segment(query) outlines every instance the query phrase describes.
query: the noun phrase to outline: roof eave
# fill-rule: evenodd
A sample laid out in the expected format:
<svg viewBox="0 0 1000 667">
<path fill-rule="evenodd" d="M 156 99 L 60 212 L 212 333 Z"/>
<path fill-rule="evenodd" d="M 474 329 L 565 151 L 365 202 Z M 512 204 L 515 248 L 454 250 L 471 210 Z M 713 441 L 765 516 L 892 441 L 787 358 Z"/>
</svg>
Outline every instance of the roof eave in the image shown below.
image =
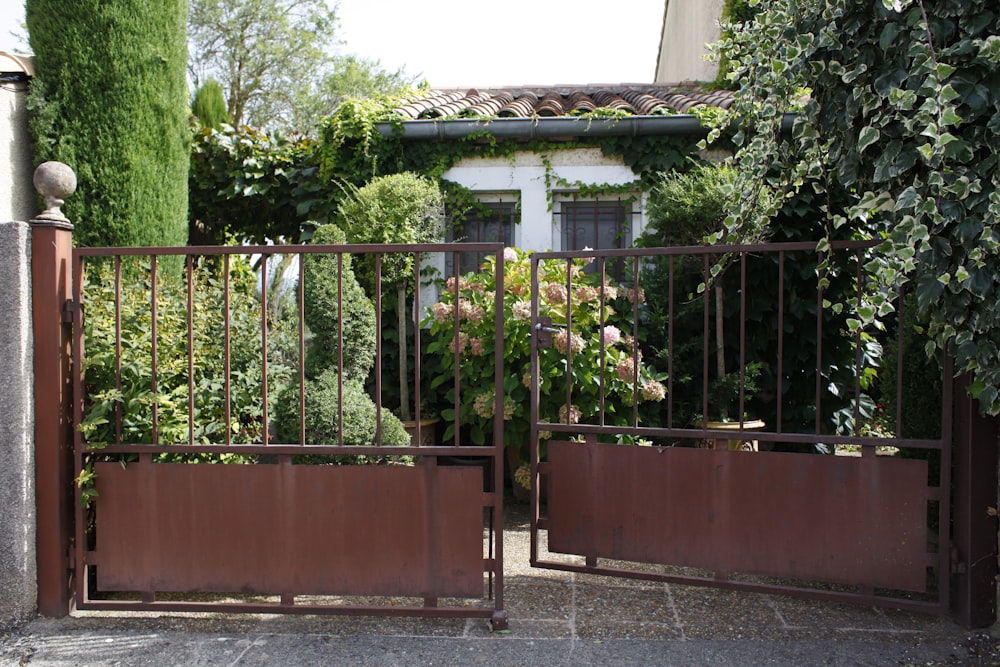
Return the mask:
<svg viewBox="0 0 1000 667">
<path fill-rule="evenodd" d="M 616 136 L 678 136 L 705 137 L 710 129 L 703 126 L 697 117 L 691 114 L 676 114 L 665 116 L 631 116 L 615 118 L 567 117 L 408 120 L 402 122 L 402 141 L 440 141 L 460 139 L 475 135 L 484 135 L 502 139 L 529 140 L 533 139 L 584 138 L 594 138 Z M 382 134 L 388 136 L 393 134 L 393 123 L 377 123 L 377 130 Z M 795 115 L 786 113 L 782 122 L 782 131 L 790 131 Z"/>
</svg>

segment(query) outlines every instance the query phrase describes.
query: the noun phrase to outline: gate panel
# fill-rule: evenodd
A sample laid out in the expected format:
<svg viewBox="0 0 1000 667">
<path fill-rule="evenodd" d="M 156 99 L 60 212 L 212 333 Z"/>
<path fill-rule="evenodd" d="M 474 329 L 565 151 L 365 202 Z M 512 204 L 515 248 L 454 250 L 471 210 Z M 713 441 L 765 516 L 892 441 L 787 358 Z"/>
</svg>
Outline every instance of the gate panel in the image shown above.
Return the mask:
<svg viewBox="0 0 1000 667">
<path fill-rule="evenodd" d="M 480 506 L 466 501 L 481 493 L 482 475 L 479 470 L 426 466 L 412 467 L 266 465 L 127 464 L 98 463 L 97 545 L 88 562 L 96 565 L 98 589 L 107 591 L 242 592 L 332 595 L 440 596 L 482 598 L 484 592 Z"/>
<path fill-rule="evenodd" d="M 721 573 L 738 572 L 917 591 L 926 590 L 926 462 L 878 457 L 854 458 L 673 448 L 631 447 L 595 443 L 549 442 L 548 542 L 550 551 L 611 559 L 706 568 Z"/>
</svg>

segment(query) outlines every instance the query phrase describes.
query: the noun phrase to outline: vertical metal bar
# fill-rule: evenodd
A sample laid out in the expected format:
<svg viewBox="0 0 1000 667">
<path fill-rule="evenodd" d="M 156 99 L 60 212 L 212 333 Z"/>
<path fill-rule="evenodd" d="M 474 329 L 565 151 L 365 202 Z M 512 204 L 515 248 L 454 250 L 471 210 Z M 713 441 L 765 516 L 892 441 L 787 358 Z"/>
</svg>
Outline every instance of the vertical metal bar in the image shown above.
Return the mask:
<svg viewBox="0 0 1000 667">
<path fill-rule="evenodd" d="M 572 396 L 572 375 L 573 371 L 572 362 L 572 338 L 573 334 L 572 327 L 572 284 L 573 260 L 567 257 L 566 262 L 566 353 L 567 371 L 565 375 L 565 394 L 566 398 L 565 403 L 566 425 L 570 424 Z"/>
<path fill-rule="evenodd" d="M 599 426 L 605 426 L 606 380 L 606 347 L 604 333 L 606 318 L 606 311 L 605 296 L 607 280 L 606 275 L 606 257 L 598 257 L 598 272 L 600 277 L 599 298 L 599 324 L 601 332 L 599 346 L 600 371 L 599 380 Z"/>
<path fill-rule="evenodd" d="M 776 401 L 776 420 L 775 429 L 777 433 L 782 433 L 784 393 L 784 316 L 785 251 L 781 249 L 779 253 L 778 272 L 778 299 L 777 350 Z"/>
<path fill-rule="evenodd" d="M 375 343 L 376 347 L 375 354 L 375 377 L 376 433 L 375 443 L 382 445 L 382 339 L 383 331 L 382 308 L 382 253 L 375 253 L 375 304 L 376 332 Z"/>
<path fill-rule="evenodd" d="M 740 257 L 741 272 L 740 277 L 740 318 L 739 335 L 740 381 L 738 398 L 739 412 L 738 418 L 741 429 L 744 423 L 745 403 L 746 363 L 746 301 L 747 279 L 747 265 L 746 252 L 741 252 Z"/>
<path fill-rule="evenodd" d="M 194 399 L 194 351 L 193 328 L 193 312 L 194 306 L 193 293 L 194 289 L 193 282 L 193 256 L 188 254 L 186 264 L 187 302 L 187 319 L 186 323 L 187 333 L 188 408 L 188 444 L 194 444 L 194 416 L 195 412 Z"/>
<path fill-rule="evenodd" d="M 151 327 L 151 391 L 153 396 L 152 409 L 152 444 L 158 444 L 158 405 L 159 401 L 158 392 L 158 348 L 157 303 L 158 299 L 157 278 L 157 255 L 150 255 L 150 273 Z"/>
<path fill-rule="evenodd" d="M 822 380 L 823 358 L 822 354 L 823 316 L 823 297 L 824 291 L 821 282 L 823 275 L 818 275 L 817 289 L 816 342 L 816 376 L 814 401 L 815 405 L 815 433 L 821 433 L 822 415 Z M 822 264 L 825 253 L 819 252 L 818 261 Z"/>
<path fill-rule="evenodd" d="M 224 256 L 223 298 L 224 302 L 224 375 L 225 407 L 224 411 L 225 419 L 225 444 L 230 446 L 232 429 L 231 400 L 232 396 L 231 387 L 231 320 L 230 297 L 230 256 L 227 252 Z"/>
<path fill-rule="evenodd" d="M 452 358 L 454 375 L 453 380 L 453 394 L 454 424 L 453 428 L 454 442 L 456 446 L 460 446 L 461 406 L 460 366 L 460 345 L 461 341 L 460 322 L 460 262 L 461 252 L 455 251 L 453 258 L 453 283 L 452 287 L 453 295 L 453 331 Z M 499 272 L 499 268 L 495 267 L 495 271 Z"/>
<path fill-rule="evenodd" d="M 860 432 L 861 410 L 860 412 L 861 396 L 862 354 L 861 350 L 862 342 L 860 326 L 854 335 L 855 355 L 854 400 L 853 413 L 853 435 L 859 436 Z M 863 295 L 865 279 L 862 269 L 863 261 L 861 251 L 859 248 L 856 252 L 857 263 L 856 270 L 857 297 L 859 305 Z"/>
<path fill-rule="evenodd" d="M 642 293 L 639 278 L 639 258 L 636 254 L 633 258 L 633 280 L 634 292 L 632 320 L 633 353 L 633 401 L 632 406 L 633 418 L 632 425 L 638 427 L 638 409 L 640 389 L 639 384 L 639 367 L 640 363 L 638 323 L 639 319 L 639 307 Z"/>
<path fill-rule="evenodd" d="M 413 399 L 415 408 L 414 415 L 416 423 L 416 435 L 418 444 L 422 441 L 421 432 L 422 425 L 420 380 L 421 376 L 421 337 L 419 312 L 420 314 L 420 276 L 421 272 L 420 253 L 414 252 L 414 276 L 415 280 L 413 317 L 414 335 L 414 369 L 413 373 L 414 385 L 414 392 Z M 405 330 L 400 335 L 406 335 Z"/>
<path fill-rule="evenodd" d="M 903 388 L 903 371 L 904 367 L 906 318 L 905 299 L 905 285 L 900 285 L 897 304 L 897 329 L 896 338 L 897 344 L 896 367 L 896 390 L 895 423 L 894 433 L 897 438 L 902 438 Z M 949 381 L 946 376 L 945 381 Z"/>
<path fill-rule="evenodd" d="M 73 252 L 72 271 L 72 298 L 78 305 L 73 315 L 71 384 L 72 388 L 71 409 L 70 413 L 73 424 L 81 424 L 84 418 L 83 373 L 84 346 L 83 303 L 82 287 L 83 283 L 83 259 Z M 87 599 L 90 573 L 86 563 L 88 523 L 85 519 L 86 509 L 79 498 L 73 504 L 74 559 L 75 567 L 74 586 L 77 602 Z M 82 430 L 73 427 L 73 473 L 75 479 L 83 471 L 85 446 Z M 117 379 L 116 387 L 120 390 L 120 315 L 116 318 L 119 325 L 116 335 Z M 120 426 L 120 412 L 116 427 L 116 445 L 121 443 Z M 120 269 L 120 258 L 115 256 L 116 269 Z M 120 285 L 120 271 L 116 270 L 117 280 L 115 285 Z"/>
<path fill-rule="evenodd" d="M 533 479 L 537 471 L 540 457 L 539 436 L 539 427 L 540 371 L 538 342 L 539 318 L 539 260 L 537 254 L 533 254 L 530 258 L 531 273 L 530 304 L 530 320 L 531 325 L 530 348 L 530 368 L 531 375 L 529 409 L 529 436 L 531 473 Z M 538 560 L 538 540 L 539 500 L 533 488 L 530 498 L 530 564 L 535 565 Z"/>
<path fill-rule="evenodd" d="M 121 315 L 122 311 L 121 296 L 121 256 L 116 255 L 114 259 L 115 273 L 115 283 L 114 287 L 115 301 L 115 367 L 116 389 L 120 397 L 122 390 L 122 358 L 121 354 L 122 344 L 122 328 Z M 116 401 L 115 408 L 115 422 L 116 444 L 122 444 L 123 401 Z M 79 263 L 82 265 L 82 258 Z"/>
<path fill-rule="evenodd" d="M 298 313 L 297 317 L 298 337 L 298 352 L 299 420 L 299 444 L 305 444 L 305 395 L 306 391 L 305 382 L 305 331 L 304 314 L 305 266 L 306 254 L 300 251 L 298 257 Z"/>
<path fill-rule="evenodd" d="M 702 428 L 706 428 L 709 417 L 708 412 L 709 374 L 710 344 L 710 311 L 709 294 L 711 293 L 710 258 L 709 254 L 703 254 L 703 271 L 704 281 L 703 304 L 703 358 L 702 399 Z"/>
<path fill-rule="evenodd" d="M 337 252 L 337 279 L 338 347 L 338 371 L 337 375 L 338 393 L 338 445 L 343 446 L 344 442 L 344 394 L 343 390 L 344 342 L 343 279 L 343 252 Z"/>
<path fill-rule="evenodd" d="M 668 352 L 667 365 L 668 376 L 667 381 L 667 420 L 669 429 L 674 427 L 673 416 L 673 386 L 674 374 L 673 370 L 674 352 L 674 308 L 675 304 L 674 289 L 674 255 L 668 255 L 668 328 L 667 335 L 668 341 L 667 348 Z"/>
<path fill-rule="evenodd" d="M 935 481 L 939 488 L 940 496 L 938 512 L 938 545 L 939 602 L 942 607 L 952 602 L 954 607 L 961 608 L 958 598 L 964 597 L 960 591 L 952 600 L 952 585 L 951 568 L 952 550 L 951 533 L 955 531 L 956 543 L 961 541 L 962 527 L 965 521 L 962 513 L 969 509 L 966 504 L 969 498 L 952 487 L 963 486 L 964 481 L 957 478 L 962 474 L 962 462 L 953 471 L 953 443 L 958 442 L 961 447 L 966 448 L 979 409 L 964 390 L 967 384 L 955 378 L 954 361 L 951 350 L 946 348 L 942 352 L 943 358 L 940 469 L 939 478 Z M 994 430 L 990 441 L 993 445 L 992 472 L 996 471 L 997 460 L 995 454 L 998 433 Z M 952 498 L 954 494 L 958 516 L 952 518 Z M 997 485 L 995 476 L 992 491 L 995 502 Z M 956 384 L 962 387 L 956 400 L 954 392 Z M 964 581 L 956 578 L 956 588 L 963 587 Z M 995 588 L 990 585 L 991 596 L 995 600 Z M 990 535 L 995 542 L 997 535 L 995 528 Z M 984 434 L 988 440 L 990 434 L 988 430 Z M 992 428 L 996 429 L 995 421 Z"/>
<path fill-rule="evenodd" d="M 262 444 L 266 446 L 269 442 L 268 389 L 268 300 L 267 296 L 268 286 L 268 253 L 263 253 L 261 260 L 261 385 L 262 411 Z"/>
<path fill-rule="evenodd" d="M 496 562 L 500 564 L 497 573 L 495 587 L 495 616 L 500 623 L 506 624 L 506 615 L 503 611 L 504 605 L 503 601 L 504 589 L 503 564 L 504 551 L 503 544 L 503 465 L 505 448 L 503 411 L 494 417 L 494 445 L 493 449 L 494 497 L 498 499 L 493 504 L 496 520 L 501 529 L 496 532 Z M 505 291 L 504 278 L 505 260 L 502 242 L 497 251 L 494 305 L 495 320 L 494 358 L 495 390 L 502 393 L 504 372 L 504 307 Z M 533 476 L 538 469 L 532 469 Z"/>
</svg>

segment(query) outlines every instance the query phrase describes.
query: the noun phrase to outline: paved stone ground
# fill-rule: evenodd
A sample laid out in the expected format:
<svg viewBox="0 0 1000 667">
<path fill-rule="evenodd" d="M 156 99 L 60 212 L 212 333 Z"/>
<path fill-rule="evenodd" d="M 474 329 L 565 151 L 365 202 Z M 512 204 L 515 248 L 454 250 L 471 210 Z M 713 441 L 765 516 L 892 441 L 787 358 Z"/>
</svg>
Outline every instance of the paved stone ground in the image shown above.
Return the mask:
<svg viewBox="0 0 1000 667">
<path fill-rule="evenodd" d="M 505 605 L 510 617 L 509 631 L 494 634 L 484 619 L 427 619 L 336 616 L 117 614 L 82 612 L 63 620 L 39 619 L 0 639 L 0 665 L 263 665 L 267 664 L 448 665 L 608 665 L 1000 665 L 997 639 L 989 631 L 969 633 L 946 618 L 864 606 L 802 600 L 789 597 L 534 569 L 528 566 L 528 533 L 525 507 L 508 505 L 508 529 L 505 533 L 506 573 Z"/>
</svg>

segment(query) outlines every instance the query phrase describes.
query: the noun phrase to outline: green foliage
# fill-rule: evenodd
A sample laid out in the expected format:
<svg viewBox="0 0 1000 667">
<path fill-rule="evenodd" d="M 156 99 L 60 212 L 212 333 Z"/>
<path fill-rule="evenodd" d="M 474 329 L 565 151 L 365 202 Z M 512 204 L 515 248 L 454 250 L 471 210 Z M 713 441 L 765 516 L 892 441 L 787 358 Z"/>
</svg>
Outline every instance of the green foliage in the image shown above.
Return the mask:
<svg viewBox="0 0 1000 667">
<path fill-rule="evenodd" d="M 335 44 L 337 18 L 333 9 L 323 0 L 192 0 L 188 32 L 192 44 L 191 65 L 193 78 L 197 84 L 212 77 L 220 81 L 226 93 L 227 111 L 234 125 L 247 125 L 268 129 L 283 128 L 307 133 L 311 128 L 297 116 L 297 107 L 312 91 L 311 87 L 330 62 L 329 48 Z"/>
<path fill-rule="evenodd" d="M 215 78 L 210 78 L 196 90 L 192 102 L 192 113 L 198 120 L 200 127 L 209 128 L 215 130 L 221 130 L 223 124 L 231 124 L 231 119 L 227 111 L 221 85 Z"/>
<path fill-rule="evenodd" d="M 567 299 L 570 304 L 572 330 L 553 334 L 553 346 L 539 350 L 539 419 L 553 423 L 597 423 L 602 416 L 608 426 L 634 424 L 633 404 L 639 401 L 659 401 L 664 397 L 663 376 L 655 376 L 645 368 L 630 336 L 633 292 L 608 283 L 602 288 L 598 275 L 582 270 L 589 262 L 580 258 L 569 267 L 564 259 L 539 263 L 539 316 L 550 317 L 556 326 L 567 324 Z M 442 359 L 442 373 L 432 384 L 445 388 L 452 386 L 457 368 L 462 393 L 459 416 L 451 406 L 441 411 L 448 424 L 443 438 L 453 438 L 456 421 L 468 430 L 461 435 L 479 446 L 491 438 L 495 407 L 494 338 L 496 258 L 490 256 L 481 271 L 464 275 L 457 283 L 460 329 L 455 332 L 456 284 L 452 276 L 427 321 L 434 339 L 428 349 Z M 504 394 L 502 398 L 505 446 L 527 446 L 529 434 L 530 324 L 531 254 L 507 247 L 504 252 Z M 566 404 L 567 346 L 573 351 L 568 375 L 572 383 L 571 404 Z M 454 388 L 446 390 L 447 405 L 454 406 Z M 600 388 L 604 381 L 605 402 L 601 413 Z M 571 273 L 567 293 L 567 270 Z"/>
<path fill-rule="evenodd" d="M 350 188 L 346 197 L 342 199 L 338 208 L 336 220 L 351 243 L 368 244 L 439 243 L 443 235 L 443 196 L 437 183 L 412 173 L 404 172 L 374 178 L 361 188 Z M 409 282 L 413 276 L 413 258 L 410 254 L 394 253 L 383 257 L 382 268 L 383 280 L 388 284 Z M 373 276 L 366 272 L 365 283 L 373 286 Z"/>
<path fill-rule="evenodd" d="M 78 178 L 77 193 L 66 201 L 64 211 L 76 226 L 74 241 L 79 245 L 123 246 L 142 245 L 183 245 L 187 239 L 186 228 L 189 125 L 185 76 L 187 1 L 177 0 L 150 3 L 137 0 L 81 0 L 69 3 L 50 0 L 29 0 L 25 13 L 38 69 L 29 93 L 30 127 L 35 141 L 36 161 L 59 160 L 73 166 Z"/>
<path fill-rule="evenodd" d="M 668 330 L 673 327 L 673 424 L 683 427 L 702 418 L 738 417 L 740 351 L 738 331 L 745 322 L 745 413 L 774 423 L 779 400 L 782 405 L 782 429 L 791 432 L 814 429 L 816 419 L 815 392 L 817 370 L 824 377 L 821 422 L 831 429 L 849 429 L 840 411 L 851 404 L 855 370 L 854 340 L 839 333 L 847 327 L 845 314 L 823 310 L 823 359 L 817 360 L 817 259 L 814 252 L 786 253 L 784 261 L 784 330 L 796 332 L 783 338 L 783 377 L 777 378 L 778 340 L 778 258 L 773 252 L 746 257 L 746 312 L 740 312 L 740 276 L 734 265 L 713 275 L 710 286 L 722 290 L 704 289 L 706 271 L 703 254 L 678 255 L 673 258 L 674 302 L 670 305 L 670 258 L 650 258 L 644 265 L 642 281 L 649 295 L 642 339 L 655 353 L 657 367 L 666 369 L 669 350 Z M 707 237 L 719 231 L 732 204 L 731 192 L 736 174 L 729 166 L 699 165 L 688 171 L 661 175 L 661 182 L 652 189 L 648 201 L 649 226 L 636 245 L 643 247 L 702 245 Z M 775 242 L 813 240 L 823 234 L 820 205 L 828 202 L 806 189 L 788 201 L 767 228 L 768 239 Z M 705 298 L 711 314 L 720 306 L 724 335 L 724 369 L 736 369 L 718 374 L 713 317 L 709 332 L 710 364 L 708 415 L 704 415 Z M 826 297 L 836 299 L 857 289 L 852 275 L 856 266 L 845 254 L 830 262 Z M 867 340 L 861 349 L 865 369 L 875 364 L 877 346 Z"/>
<path fill-rule="evenodd" d="M 755 237 L 764 227 L 762 222 L 776 213 L 785 197 L 811 178 L 820 191 L 835 184 L 857 195 L 846 215 L 831 207 L 824 210 L 827 234 L 857 222 L 872 235 L 886 238 L 881 251 L 870 259 L 873 288 L 849 305 L 859 325 L 873 326 L 893 308 L 882 286 L 914 282 L 918 308 L 935 348 L 955 354 L 957 372 L 972 371 L 976 380 L 969 390 L 989 414 L 1000 414 L 1000 316 L 996 296 L 1000 271 L 1000 238 L 996 224 L 1000 215 L 1000 157 L 994 149 L 1000 118 L 1000 14 L 991 0 L 900 0 L 894 3 L 860 3 L 847 0 L 802 3 L 789 0 L 762 0 L 757 19 L 721 42 L 718 50 L 733 62 L 732 80 L 740 92 L 730 112 L 743 124 L 736 138 L 739 197 L 728 227 L 733 238 Z M 781 113 L 799 99 L 804 88 L 812 91 L 789 141 L 780 139 Z"/>
<path fill-rule="evenodd" d="M 374 306 L 354 277 L 351 254 L 321 254 L 303 255 L 305 321 L 313 335 L 306 355 L 305 416 L 306 444 L 339 444 L 342 436 L 344 445 L 382 445 L 403 446 L 410 441 L 399 419 L 385 410 L 381 416 L 381 443 L 376 442 L 377 412 L 375 404 L 364 388 L 364 383 L 374 364 L 376 327 Z M 300 389 L 296 380 L 280 391 L 275 421 L 278 439 L 283 442 L 298 443 L 300 436 L 299 405 Z M 325 225 L 317 229 L 312 240 L 314 244 L 343 245 L 347 241 L 344 232 L 334 225 Z M 356 457 L 344 457 L 339 462 L 362 462 Z M 343 383 L 343 402 L 339 393 Z M 343 409 L 343 423 L 339 418 Z M 343 349 L 341 367 L 341 340 Z"/>
<path fill-rule="evenodd" d="M 937 437 L 941 432 L 942 367 L 939 353 L 930 359 L 924 349 L 929 341 L 923 324 L 916 317 L 916 295 L 911 293 L 907 295 L 902 312 L 902 321 L 896 323 L 896 331 L 902 333 L 902 352 L 898 335 L 889 336 L 882 362 L 884 371 L 880 376 L 880 387 L 886 422 L 891 428 L 898 428 L 902 437 Z M 902 394 L 897 393 L 896 370 L 901 353 L 904 372 L 902 378 Z M 902 423 L 896 424 L 897 407 L 901 407 Z"/>
<path fill-rule="evenodd" d="M 310 376 L 317 377 L 328 367 L 338 367 L 341 337 L 343 340 L 343 366 L 345 377 L 364 381 L 374 365 L 376 328 L 375 307 L 357 281 L 351 268 L 352 258 L 349 254 L 336 255 L 326 254 L 309 254 L 304 257 L 305 292 L 303 296 L 305 308 L 305 320 L 314 337 L 306 358 L 306 367 Z M 324 225 L 317 230 L 312 240 L 314 244 L 345 244 L 345 234 L 335 225 Z M 342 296 L 338 301 L 338 287 L 342 288 Z"/>
<path fill-rule="evenodd" d="M 366 392 L 361 382 L 357 378 L 344 377 L 343 382 L 343 446 L 370 446 L 378 444 L 385 446 L 405 446 L 409 444 L 409 437 L 398 418 L 387 411 L 382 411 L 381 442 L 376 439 L 377 412 L 375 404 Z M 305 419 L 306 444 L 340 445 L 341 430 L 337 427 L 340 421 L 340 377 L 335 368 L 328 368 L 315 378 L 306 380 Z M 297 443 L 300 436 L 299 425 L 299 391 L 296 383 L 289 386 L 278 403 L 275 418 L 277 442 Z M 365 462 L 364 457 L 341 457 L 338 462 Z"/>
<path fill-rule="evenodd" d="M 190 193 L 190 240 L 193 245 L 225 243 L 229 238 L 263 245 L 269 240 L 296 243 L 307 240 L 315 226 L 329 222 L 336 208 L 336 202 L 331 195 L 332 189 L 317 177 L 317 144 L 309 139 L 290 140 L 280 135 L 268 134 L 246 127 L 225 127 L 221 130 L 203 129 L 195 134 L 191 154 Z"/>
<path fill-rule="evenodd" d="M 142 444 L 152 443 L 153 406 L 157 409 L 157 444 L 189 444 L 188 380 L 190 375 L 194 393 L 194 444 L 224 444 L 227 428 L 234 443 L 260 443 L 263 432 L 262 374 L 259 300 L 256 296 L 256 278 L 247 261 L 235 257 L 230 267 L 230 423 L 226 423 L 224 300 L 224 276 L 217 265 L 201 264 L 193 272 L 193 347 L 189 350 L 187 328 L 187 285 L 179 272 L 157 272 L 156 392 L 153 388 L 151 356 L 153 350 L 149 264 L 123 261 L 121 287 L 121 386 L 116 381 L 115 273 L 112 263 L 95 259 L 88 263 L 83 291 L 86 304 L 84 323 L 85 329 L 84 385 L 87 398 L 81 430 L 90 446 L 119 442 Z M 268 377 L 271 387 L 286 380 L 296 361 L 269 354 Z M 268 334 L 272 351 L 289 333 L 280 322 L 270 321 Z M 117 435 L 116 415 L 121 414 L 121 440 Z M 193 373 L 189 374 L 189 351 Z"/>
</svg>

